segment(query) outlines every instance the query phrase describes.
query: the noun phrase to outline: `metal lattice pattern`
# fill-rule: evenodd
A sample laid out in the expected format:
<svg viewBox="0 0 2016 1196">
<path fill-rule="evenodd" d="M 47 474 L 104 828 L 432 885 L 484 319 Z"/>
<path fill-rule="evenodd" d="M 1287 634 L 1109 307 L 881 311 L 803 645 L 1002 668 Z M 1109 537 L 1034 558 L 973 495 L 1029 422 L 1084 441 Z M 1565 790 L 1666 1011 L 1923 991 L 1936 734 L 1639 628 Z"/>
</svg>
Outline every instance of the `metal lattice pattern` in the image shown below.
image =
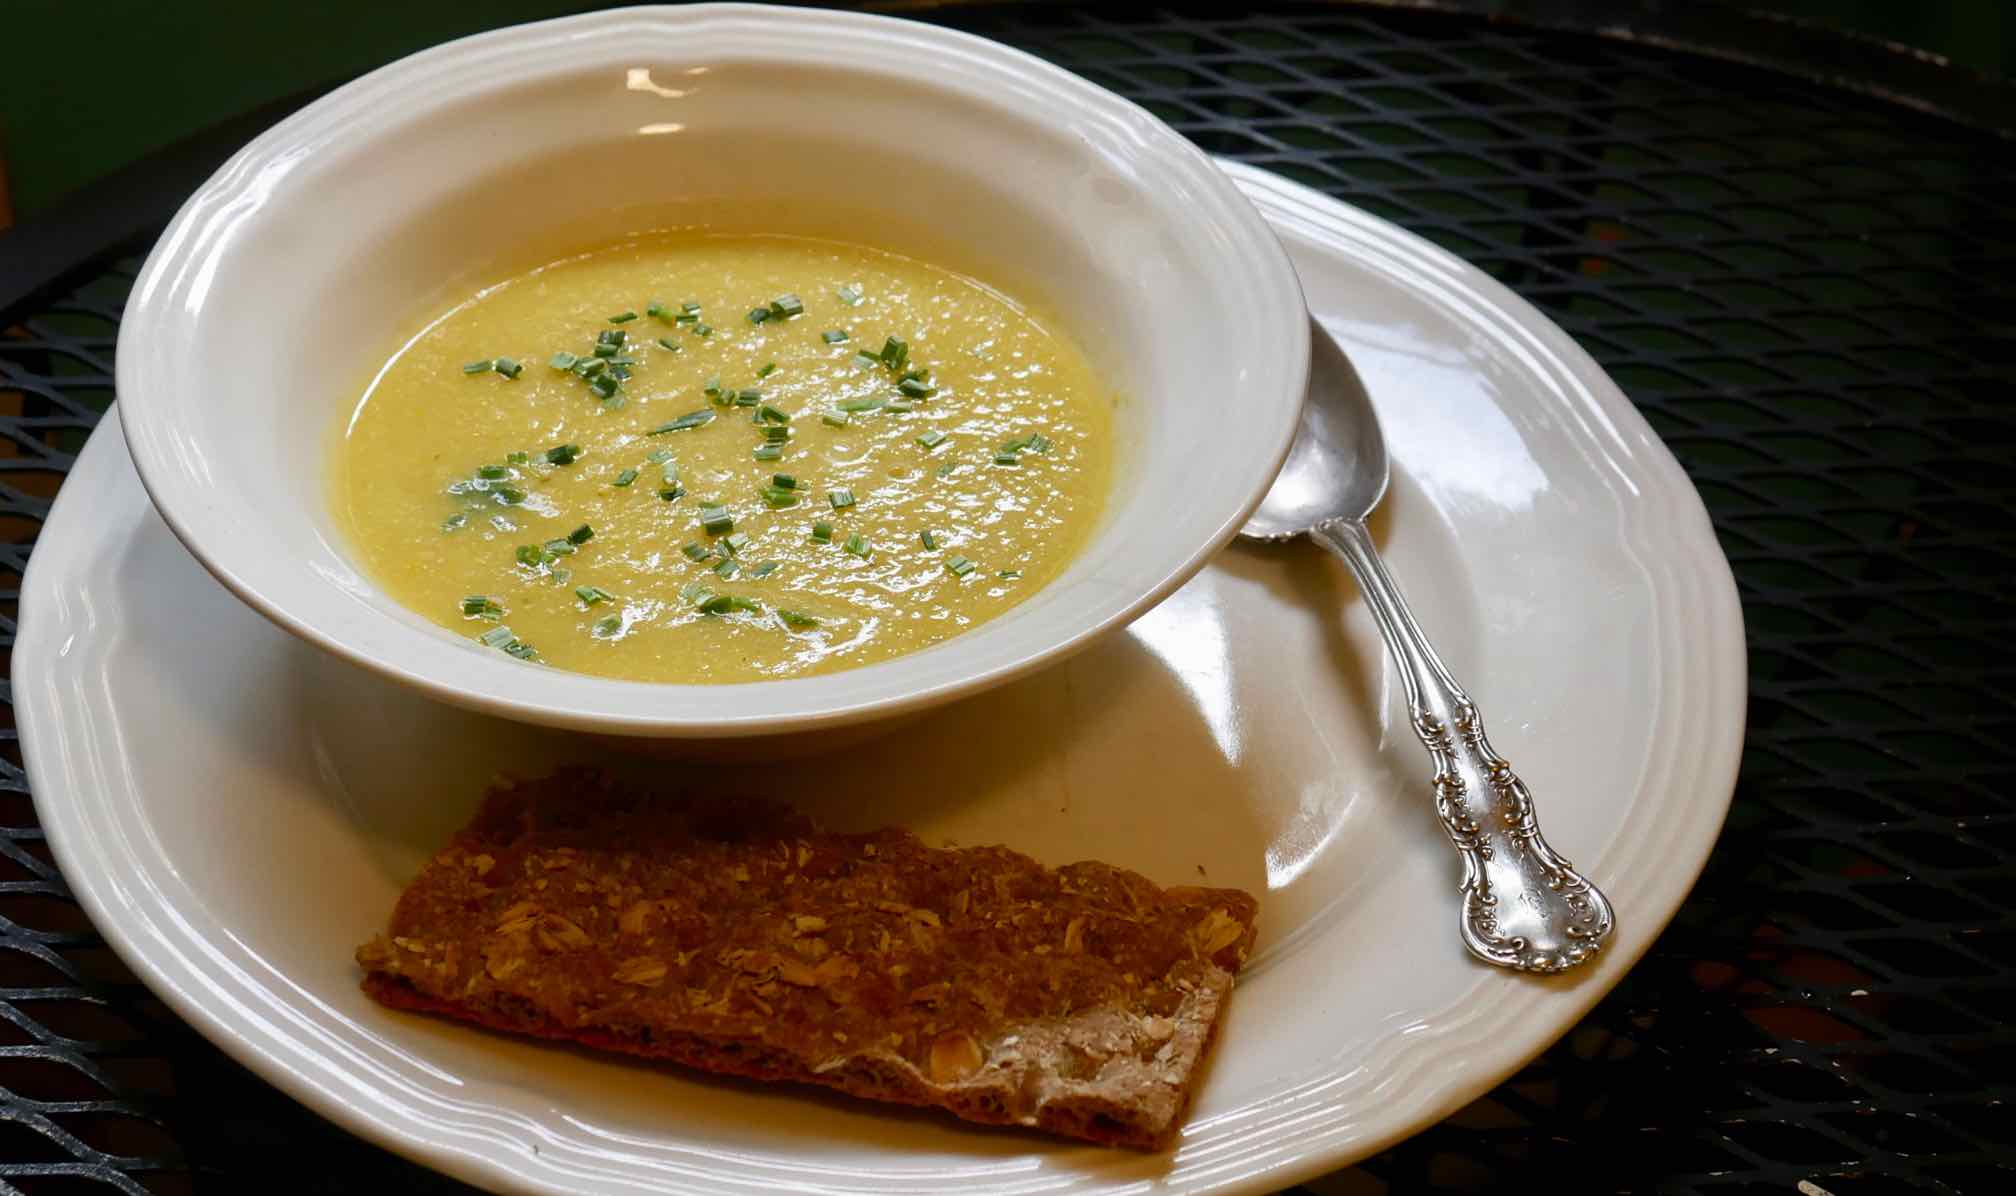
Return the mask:
<svg viewBox="0 0 2016 1196">
<path fill-rule="evenodd" d="M 958 12 L 954 22 L 1034 51 L 1142 102 L 1209 150 L 1278 170 L 1416 230 L 1481 265 L 1547 311 L 1601 359 L 1671 445 L 1705 496 L 1742 590 L 1752 643 L 1751 736 L 1729 829 L 1694 897 L 1642 965 L 1565 1041 L 1469 1110 L 1358 1168 L 1307 1186 L 1312 1193 L 1570 1190 L 1996 1193 L 2016 1188 L 2016 1032 L 2016 918 L 2012 918 L 2016 734 L 2002 579 L 2016 575 L 2010 466 L 2016 455 L 2010 313 L 2016 310 L 2016 152 L 1954 126 L 1746 68 L 1450 16 L 1293 8 L 1271 16 L 1100 15 L 1018 7 Z M 69 901 L 34 824 L 10 731 L 0 778 L 0 1191 L 174 1193 L 224 1184 L 300 1192 L 465 1191 L 325 1127 L 196 1040 L 122 972 Z M 0 555 L 13 587 L 60 475 L 110 397 L 109 362 L 124 267 L 41 311 L 12 314 L 0 343 Z"/>
</svg>

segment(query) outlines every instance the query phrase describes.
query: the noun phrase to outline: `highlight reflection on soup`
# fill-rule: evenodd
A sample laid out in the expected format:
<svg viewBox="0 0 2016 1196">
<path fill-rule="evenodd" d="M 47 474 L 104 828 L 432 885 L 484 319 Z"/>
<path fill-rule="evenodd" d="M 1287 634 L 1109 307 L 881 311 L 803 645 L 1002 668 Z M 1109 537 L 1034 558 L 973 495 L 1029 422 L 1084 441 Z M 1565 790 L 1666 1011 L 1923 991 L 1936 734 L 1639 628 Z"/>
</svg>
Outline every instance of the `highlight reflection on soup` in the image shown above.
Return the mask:
<svg viewBox="0 0 2016 1196">
<path fill-rule="evenodd" d="M 1004 612 L 1061 572 L 1098 518 L 1109 478 L 1111 396 L 1074 347 L 1038 317 L 976 281 L 908 258 L 837 242 L 785 237 L 692 233 L 651 236 L 571 257 L 488 287 L 422 329 L 379 371 L 354 412 L 334 468 L 337 508 L 368 570 L 399 602 L 486 647 L 572 671 L 659 682 L 736 682 L 806 675 L 858 666 L 931 646 Z"/>
</svg>

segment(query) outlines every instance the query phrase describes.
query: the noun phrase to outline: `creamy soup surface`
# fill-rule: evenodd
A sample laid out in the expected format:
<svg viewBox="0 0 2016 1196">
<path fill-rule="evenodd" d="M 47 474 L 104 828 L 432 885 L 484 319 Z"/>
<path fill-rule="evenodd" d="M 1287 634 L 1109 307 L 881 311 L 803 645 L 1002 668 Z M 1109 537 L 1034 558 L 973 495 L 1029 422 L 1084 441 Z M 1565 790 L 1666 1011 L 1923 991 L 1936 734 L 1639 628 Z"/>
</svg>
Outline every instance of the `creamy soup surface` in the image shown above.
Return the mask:
<svg viewBox="0 0 2016 1196">
<path fill-rule="evenodd" d="M 690 232 L 634 238 L 494 283 L 416 332 L 370 381 L 336 449 L 334 503 L 367 570 L 392 596 L 428 619 L 530 663 L 631 680 L 690 683 L 756 681 L 837 671 L 929 647 L 1001 614 L 1058 575 L 1081 546 L 1102 510 L 1111 464 L 1112 391 L 1053 325 L 975 280 L 901 256 L 826 240 Z"/>
</svg>

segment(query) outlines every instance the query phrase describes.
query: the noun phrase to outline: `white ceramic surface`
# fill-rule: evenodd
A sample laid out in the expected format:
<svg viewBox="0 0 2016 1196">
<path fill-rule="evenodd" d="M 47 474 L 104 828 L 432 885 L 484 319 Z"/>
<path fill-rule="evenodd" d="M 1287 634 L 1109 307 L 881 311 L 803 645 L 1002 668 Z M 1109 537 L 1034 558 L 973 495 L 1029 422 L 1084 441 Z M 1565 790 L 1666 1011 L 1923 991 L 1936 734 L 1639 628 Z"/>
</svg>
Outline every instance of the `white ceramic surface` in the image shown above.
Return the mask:
<svg viewBox="0 0 2016 1196">
<path fill-rule="evenodd" d="M 1263 933 L 1180 1145 L 1165 1156 L 1104 1151 L 524 1043 L 374 1006 L 358 992 L 351 951 L 381 924 L 399 887 L 468 810 L 490 771 L 606 752 L 582 739 L 456 711 L 309 649 L 251 615 L 192 563 L 148 507 L 111 422 L 94 437 L 59 499 L 27 575 L 13 677 L 24 751 L 40 817 L 71 887 L 120 953 L 180 1014 L 267 1079 L 346 1127 L 470 1181 L 513 1192 L 554 1194 L 1266 1192 L 1358 1158 L 1470 1101 L 1567 1029 L 1642 954 L 1688 890 L 1718 831 L 1733 783 L 1745 707 L 1743 635 L 1733 584 L 1696 495 L 1651 431 L 1588 357 L 1528 306 L 1457 259 L 1381 222 L 1255 170 L 1231 169 L 1289 244 L 1317 312 L 1342 340 L 1380 408 L 1396 457 L 1395 487 L 1375 527 L 1418 612 L 1541 801 L 1552 840 L 1613 895 L 1620 920 L 1615 944 L 1592 966 L 1553 981 L 1511 974 L 1471 961 L 1455 933 L 1457 863 L 1430 811 L 1424 767 L 1373 627 L 1342 570 L 1311 546 L 1235 546 L 1154 611 L 1070 662 L 935 713 L 843 756 L 766 770 L 764 788 L 803 799 L 831 825 L 904 822 L 931 839 L 1011 843 L 1053 863 L 1100 856 L 1169 883 L 1206 880 L 1261 892 Z"/>
<path fill-rule="evenodd" d="M 776 735 L 916 710 L 1024 673 L 1138 614 L 1198 570 L 1259 501 L 1292 436 L 1306 374 L 1307 332 L 1293 270 L 1262 219 L 1200 152 L 1143 110 L 1068 73 L 991 41 L 888 17 L 742 5 L 619 10 L 503 30 L 434 48 L 372 73 L 291 116 L 236 155 L 182 208 L 141 271 L 121 325 L 117 379 L 129 448 L 150 495 L 174 532 L 223 583 L 286 630 L 439 698 L 508 717 L 619 734 L 701 737 Z M 1125 436 L 1114 498 L 1087 548 L 1065 573 L 1006 615 L 934 649 L 842 674 L 726 687 L 645 685 L 525 666 L 398 606 L 355 566 L 330 511 L 325 480 L 331 443 L 370 373 L 418 320 L 462 296 L 452 284 L 506 258 L 535 260 L 628 231 L 698 221 L 767 224 L 765 197 L 811 197 L 810 210 L 782 201 L 784 229 L 811 232 L 856 210 L 874 215 L 839 230 L 965 270 L 1051 311 L 1123 391 Z M 697 395 L 656 400 L 681 415 Z"/>
</svg>

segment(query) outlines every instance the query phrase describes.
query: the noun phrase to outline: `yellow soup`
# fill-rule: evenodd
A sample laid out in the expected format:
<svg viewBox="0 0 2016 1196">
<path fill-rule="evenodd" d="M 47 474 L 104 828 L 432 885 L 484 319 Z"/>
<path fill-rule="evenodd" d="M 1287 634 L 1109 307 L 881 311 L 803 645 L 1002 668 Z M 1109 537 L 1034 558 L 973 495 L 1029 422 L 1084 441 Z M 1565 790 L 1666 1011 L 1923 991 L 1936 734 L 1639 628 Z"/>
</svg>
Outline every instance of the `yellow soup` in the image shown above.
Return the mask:
<svg viewBox="0 0 2016 1196">
<path fill-rule="evenodd" d="M 336 504 L 369 571 L 394 597 L 431 620 L 519 658 L 596 675 L 665 682 L 733 682 L 807 675 L 862 665 L 933 645 L 1004 612 L 1060 573 L 1098 518 L 1109 478 L 1111 397 L 1076 349 L 1035 315 L 974 280 L 903 257 L 827 240 L 692 233 L 640 239 L 562 260 L 488 287 L 417 332 L 371 381 L 337 449 Z"/>
</svg>

